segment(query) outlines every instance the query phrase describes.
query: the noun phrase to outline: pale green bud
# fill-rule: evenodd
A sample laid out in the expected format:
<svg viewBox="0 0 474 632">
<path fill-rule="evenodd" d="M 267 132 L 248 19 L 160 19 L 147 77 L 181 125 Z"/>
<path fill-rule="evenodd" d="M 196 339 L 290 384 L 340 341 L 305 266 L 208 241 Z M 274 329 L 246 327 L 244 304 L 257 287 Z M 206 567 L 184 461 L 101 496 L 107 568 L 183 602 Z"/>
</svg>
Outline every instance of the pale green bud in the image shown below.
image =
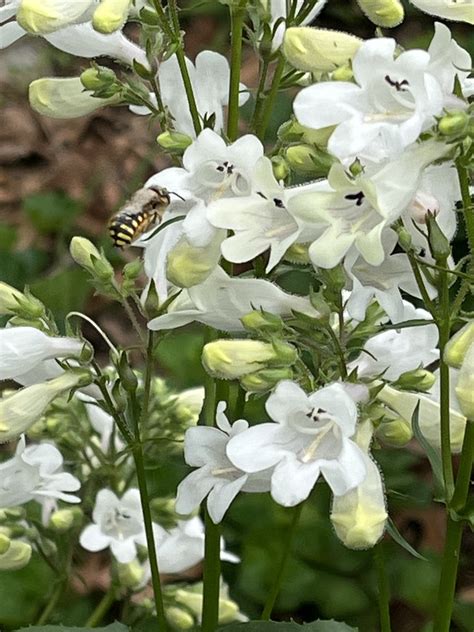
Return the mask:
<svg viewBox="0 0 474 632">
<path fill-rule="evenodd" d="M 426 216 L 426 222 L 428 230 L 428 240 L 431 253 L 433 257 L 438 264 L 445 264 L 446 260 L 451 255 L 451 248 L 450 243 L 438 224 L 434 215 L 429 212 Z"/>
<path fill-rule="evenodd" d="M 180 630 L 189 630 L 194 628 L 195 621 L 192 615 L 188 612 L 182 609 L 175 606 L 171 606 L 165 610 L 166 619 L 175 629 Z"/>
<path fill-rule="evenodd" d="M 474 321 L 471 321 L 465 325 L 453 336 L 451 338 L 445 347 L 443 356 L 446 363 L 453 368 L 459 368 L 462 366 L 466 353 L 474 342 Z"/>
<path fill-rule="evenodd" d="M 17 570 L 26 566 L 30 561 L 32 553 L 32 547 L 25 542 L 18 540 L 13 540 L 10 545 L 7 551 L 0 555 L 0 571 L 13 570 Z"/>
<path fill-rule="evenodd" d="M 45 310 L 44 305 L 27 291 L 22 293 L 5 283 L 0 282 L 0 315 L 15 314 L 26 319 L 37 319 L 44 315 Z"/>
<path fill-rule="evenodd" d="M 250 331 L 271 332 L 280 332 L 283 328 L 284 324 L 280 316 L 261 310 L 256 310 L 244 316 L 240 319 L 245 328 Z"/>
<path fill-rule="evenodd" d="M 410 371 L 408 371 L 400 375 L 396 382 L 392 386 L 395 388 L 399 388 L 403 390 L 422 391 L 429 391 L 436 381 L 435 375 L 429 371 L 424 369 L 417 369 Z"/>
<path fill-rule="evenodd" d="M 240 379 L 240 384 L 246 391 L 256 393 L 263 393 L 272 389 L 279 382 L 283 380 L 293 379 L 293 372 L 291 368 L 287 367 L 280 367 L 282 368 L 267 369 L 263 369 L 254 373 L 247 374 Z"/>
<path fill-rule="evenodd" d="M 392 420 L 382 422 L 376 431 L 376 436 L 387 445 L 394 447 L 401 447 L 407 444 L 413 437 L 413 432 L 410 423 L 401 417 L 398 417 Z"/>
<path fill-rule="evenodd" d="M 229 599 L 223 599 L 219 599 L 218 616 L 218 621 L 220 625 L 224 625 L 229 624 L 238 619 L 239 615 L 239 608 L 236 602 Z"/>
<path fill-rule="evenodd" d="M 457 383 L 455 387 L 456 396 L 462 413 L 468 420 L 473 421 L 474 419 L 474 344 L 471 344 L 464 358 L 459 374 Z"/>
<path fill-rule="evenodd" d="M 300 173 L 309 174 L 313 174 L 315 177 L 327 174 L 334 160 L 328 153 L 313 146 L 300 144 L 288 147 L 286 151 L 286 159 L 291 168 Z"/>
<path fill-rule="evenodd" d="M 93 28 L 97 31 L 104 34 L 109 34 L 121 29 L 127 19 L 132 0 L 101 0 L 99 6 L 95 9 L 92 20 Z"/>
<path fill-rule="evenodd" d="M 33 81 L 30 85 L 28 94 L 31 107 L 40 114 L 54 118 L 64 119 L 81 117 L 107 105 L 118 104 L 122 98 L 117 94 L 107 98 L 101 98 L 93 97 L 90 92 L 84 91 L 84 87 L 79 77 L 71 78 L 44 78 Z"/>
<path fill-rule="evenodd" d="M 284 258 L 289 261 L 294 263 L 305 264 L 309 264 L 311 261 L 309 255 L 309 244 L 305 243 L 295 243 L 285 252 Z"/>
<path fill-rule="evenodd" d="M 51 516 L 49 522 L 49 526 L 55 530 L 61 532 L 67 531 L 72 527 L 78 525 L 83 515 L 82 511 L 78 506 L 73 508 L 68 508 L 56 510 Z"/>
<path fill-rule="evenodd" d="M 189 423 L 189 425 L 194 425 L 197 423 L 204 401 L 204 397 L 205 395 L 203 387 L 195 387 L 197 388 L 188 389 L 179 393 L 176 399 L 176 411 L 179 421 Z"/>
<path fill-rule="evenodd" d="M 336 69 L 332 74 L 332 79 L 336 81 L 343 81 L 347 82 L 352 81 L 353 77 L 353 72 L 351 66 L 347 65 L 343 65 Z"/>
<path fill-rule="evenodd" d="M 292 27 L 286 30 L 283 47 L 283 52 L 289 63 L 299 70 L 311 72 L 327 71 L 333 71 L 340 66 L 347 64 L 353 57 L 362 43 L 362 40 L 352 35 L 334 30 L 318 29 L 311 27 Z"/>
<path fill-rule="evenodd" d="M 281 156 L 274 156 L 271 160 L 272 164 L 273 174 L 275 178 L 279 181 L 284 180 L 289 176 L 290 170 L 287 161 Z"/>
<path fill-rule="evenodd" d="M 114 277 L 114 271 L 112 266 L 103 254 L 99 252 L 92 242 L 85 238 L 76 236 L 71 240 L 70 247 L 70 253 L 75 262 L 96 277 L 103 281 L 111 281 Z"/>
<path fill-rule="evenodd" d="M 15 522 L 23 520 L 25 518 L 26 512 L 23 507 L 16 507 L 12 508 L 5 508 L 0 510 L 0 524 L 8 522 Z"/>
<path fill-rule="evenodd" d="M 197 285 L 206 280 L 217 264 L 220 258 L 220 240 L 215 239 L 207 246 L 202 248 L 193 246 L 183 237 L 168 255 L 167 262 L 166 275 L 169 281 L 178 287 L 187 288 Z"/>
<path fill-rule="evenodd" d="M 1 556 L 7 552 L 11 545 L 11 539 L 7 536 L 3 534 L 0 534 L 0 556 Z"/>
<path fill-rule="evenodd" d="M 357 0 L 360 7 L 363 12 L 368 18 L 372 22 L 376 25 L 385 28 L 392 28 L 400 24 L 404 18 L 404 9 L 399 0 Z"/>
<path fill-rule="evenodd" d="M 180 132 L 172 131 L 167 131 L 162 133 L 157 137 L 157 141 L 160 146 L 165 149 L 172 152 L 182 152 L 193 142 L 192 138 L 187 135 Z"/>
<path fill-rule="evenodd" d="M 74 388 L 87 385 L 90 381 L 89 374 L 80 371 L 66 372 L 57 378 L 41 383 L 26 387 L 0 400 L 0 443 L 10 441 L 28 430 L 43 414 L 48 406 L 57 396 L 67 392 Z"/>
<path fill-rule="evenodd" d="M 80 80 L 83 86 L 86 90 L 93 91 L 99 90 L 105 87 L 107 87 L 115 83 L 117 79 L 115 72 L 107 67 L 98 66 L 85 69 L 80 76 Z"/>
<path fill-rule="evenodd" d="M 463 111 L 454 111 L 448 113 L 439 120 L 438 127 L 440 133 L 446 136 L 454 136 L 463 134 L 467 129 L 469 122 L 469 117 L 467 113 Z M 473 12 L 474 14 L 474 7 Z"/>
<path fill-rule="evenodd" d="M 132 561 L 132 562 L 124 564 L 117 564 L 118 572 L 118 577 L 120 585 L 125 588 L 132 589 L 132 590 L 140 587 L 143 582 L 145 575 L 144 569 L 137 559 Z"/>
<path fill-rule="evenodd" d="M 293 364 L 297 357 L 296 349 L 290 345 L 283 343 L 272 344 L 255 340 L 218 340 L 205 345 L 202 354 L 202 363 L 207 372 L 212 376 L 221 379 L 237 379 L 249 373 L 253 373 L 269 366 Z"/>
<path fill-rule="evenodd" d="M 16 19 L 20 26 L 30 33 L 42 35 L 51 33 L 81 19 L 91 6 L 92 0 L 20 0 L 19 6 L 16 15 Z"/>
<path fill-rule="evenodd" d="M 399 243 L 403 249 L 409 251 L 412 247 L 412 237 L 408 230 L 404 227 L 400 227 L 402 228 L 397 229 Z"/>
</svg>

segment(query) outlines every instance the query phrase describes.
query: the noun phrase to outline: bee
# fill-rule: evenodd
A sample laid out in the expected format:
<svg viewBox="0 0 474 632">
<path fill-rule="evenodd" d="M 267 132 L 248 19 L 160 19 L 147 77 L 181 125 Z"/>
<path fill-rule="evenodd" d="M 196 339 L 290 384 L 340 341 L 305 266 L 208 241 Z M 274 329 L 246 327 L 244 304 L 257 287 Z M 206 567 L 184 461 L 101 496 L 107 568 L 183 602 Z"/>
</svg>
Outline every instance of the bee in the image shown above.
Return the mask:
<svg viewBox="0 0 474 632">
<path fill-rule="evenodd" d="M 170 204 L 170 193 L 167 189 L 159 187 L 145 187 L 136 191 L 132 196 L 109 221 L 108 229 L 115 247 L 120 248 L 128 247 L 154 224 L 160 221 L 165 211 Z"/>
</svg>

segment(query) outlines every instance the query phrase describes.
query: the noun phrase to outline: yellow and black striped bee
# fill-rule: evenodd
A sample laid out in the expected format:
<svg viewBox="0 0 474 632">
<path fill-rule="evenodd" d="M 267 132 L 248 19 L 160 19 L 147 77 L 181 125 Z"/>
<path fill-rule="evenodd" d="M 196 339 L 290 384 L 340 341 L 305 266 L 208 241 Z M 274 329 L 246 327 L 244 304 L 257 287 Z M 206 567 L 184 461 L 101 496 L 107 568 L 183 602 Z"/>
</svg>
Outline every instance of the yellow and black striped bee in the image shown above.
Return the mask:
<svg viewBox="0 0 474 632">
<path fill-rule="evenodd" d="M 154 224 L 161 221 L 164 212 L 170 203 L 170 193 L 164 188 L 158 187 L 140 188 L 109 221 L 108 229 L 114 245 L 118 248 L 128 247 Z"/>
</svg>

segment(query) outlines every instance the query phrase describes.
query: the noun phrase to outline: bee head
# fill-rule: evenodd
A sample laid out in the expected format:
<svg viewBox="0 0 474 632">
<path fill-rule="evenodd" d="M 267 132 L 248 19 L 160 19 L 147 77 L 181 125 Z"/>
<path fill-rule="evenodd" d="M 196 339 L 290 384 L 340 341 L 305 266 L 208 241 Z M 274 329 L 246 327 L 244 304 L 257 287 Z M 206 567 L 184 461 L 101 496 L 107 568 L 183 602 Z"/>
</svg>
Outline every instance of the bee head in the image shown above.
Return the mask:
<svg viewBox="0 0 474 632">
<path fill-rule="evenodd" d="M 157 186 L 153 186 L 148 188 L 156 194 L 156 200 L 155 204 L 158 206 L 168 206 L 170 203 L 170 192 L 166 188 Z"/>
</svg>

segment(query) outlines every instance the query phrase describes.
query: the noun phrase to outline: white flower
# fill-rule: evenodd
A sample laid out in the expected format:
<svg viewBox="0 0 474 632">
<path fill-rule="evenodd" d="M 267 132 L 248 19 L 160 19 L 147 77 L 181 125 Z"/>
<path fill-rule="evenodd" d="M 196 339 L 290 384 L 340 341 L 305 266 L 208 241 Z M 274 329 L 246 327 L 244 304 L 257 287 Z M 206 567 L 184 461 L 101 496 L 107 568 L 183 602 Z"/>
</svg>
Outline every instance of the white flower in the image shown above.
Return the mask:
<svg viewBox="0 0 474 632">
<path fill-rule="evenodd" d="M 462 90 L 465 97 L 471 96 L 474 91 L 474 79 L 468 79 L 472 66 L 472 62 L 470 54 L 464 49 L 453 39 L 449 28 L 445 25 L 435 21 L 435 34 L 428 49 L 430 57 L 429 71 L 435 76 L 441 85 L 446 96 L 452 95 L 454 88 L 455 77 L 457 76 L 461 84 Z M 474 5 L 471 0 L 471 15 L 474 24 Z M 462 108 L 462 102 L 456 98 L 456 105 Z M 451 6 L 462 6 L 462 3 L 459 2 Z"/>
<path fill-rule="evenodd" d="M 191 428 L 186 431 L 184 449 L 186 464 L 199 468 L 187 476 L 178 486 L 176 505 L 176 511 L 183 515 L 191 514 L 207 496 L 207 506 L 210 516 L 214 523 L 220 523 L 228 508 L 240 491 L 253 492 L 262 492 L 270 490 L 270 472 L 265 472 L 254 474 L 248 474 L 235 467 L 229 460 L 226 454 L 226 447 L 229 440 L 248 429 L 248 422 L 242 419 L 237 421 L 231 426 L 224 412 L 226 407 L 226 402 L 219 402 L 216 414 L 217 428 L 201 426 Z"/>
<path fill-rule="evenodd" d="M 153 330 L 173 329 L 197 321 L 223 331 L 242 331 L 244 327 L 240 321 L 241 317 L 256 309 L 260 309 L 284 316 L 290 316 L 293 310 L 306 313 L 316 318 L 319 314 L 312 308 L 309 299 L 290 295 L 284 292 L 280 288 L 268 281 L 260 279 L 242 279 L 228 276 L 221 268 L 218 268 L 201 284 L 182 291 L 178 297 L 171 303 L 167 314 L 155 318 L 148 322 L 148 327 Z"/>
<path fill-rule="evenodd" d="M 186 63 L 201 121 L 215 117 L 214 130 L 219 133 L 224 128 L 224 117 L 223 108 L 228 105 L 228 89 L 230 73 L 229 63 L 224 56 L 212 51 L 203 51 L 197 55 L 194 64 L 186 57 Z M 174 120 L 174 126 L 176 130 L 195 139 L 196 135 L 181 74 L 175 54 L 160 65 L 158 72 L 158 79 L 164 104 L 169 110 Z M 240 84 L 241 93 L 239 102 L 242 106 L 247 100 L 249 95 L 245 86 Z M 150 114 L 149 108 L 132 106 L 131 110 L 138 114 Z M 152 93 L 149 98 L 154 101 Z"/>
<path fill-rule="evenodd" d="M 284 255 L 286 251 L 297 239 L 300 232 L 299 225 L 291 213 L 291 199 L 305 191 L 317 189 L 319 185 L 310 184 L 305 186 L 286 189 L 277 182 L 273 175 L 272 164 L 268 158 L 262 157 L 253 167 L 252 194 L 238 198 L 225 198 L 211 203 L 207 209 L 207 218 L 213 226 L 232 230 L 234 235 L 224 240 L 221 246 L 222 253 L 227 260 L 238 263 L 249 261 L 270 248 L 270 256 L 266 269 L 267 273 L 274 268 Z"/>
<path fill-rule="evenodd" d="M 23 435 L 18 443 L 15 455 L 10 459 L 0 464 L 0 507 L 13 507 L 21 505 L 33 500 L 43 505 L 51 500 L 60 500 L 71 503 L 77 503 L 81 500 L 76 496 L 69 493 L 76 491 L 80 488 L 80 481 L 70 474 L 62 471 L 63 463 L 63 457 L 56 447 L 48 443 L 27 446 Z"/>
<path fill-rule="evenodd" d="M 273 29 L 277 21 L 288 17 L 288 5 L 287 0 L 263 0 L 268 7 L 271 17 L 270 25 Z M 327 0 L 319 0 L 308 13 L 306 17 L 301 21 L 298 21 L 300 25 L 310 24 L 321 11 L 326 3 Z M 275 50 L 281 46 L 284 36 L 286 28 L 286 24 L 283 20 L 277 27 L 273 37 L 272 46 L 273 50 Z M 296 0 L 296 16 L 305 8 L 306 0 Z"/>
<path fill-rule="evenodd" d="M 204 557 L 204 525 L 198 516 L 186 521 L 179 521 L 177 526 L 164 536 L 158 545 L 157 553 L 158 557 L 160 572 L 168 574 L 180 574 L 198 564 Z M 221 560 L 237 563 L 240 559 L 229 552 L 225 551 L 223 539 L 221 539 Z"/>
<path fill-rule="evenodd" d="M 421 10 L 427 13 L 450 20 L 462 21 L 470 24 L 474 24 L 474 9 L 472 0 L 411 0 L 412 4 Z"/>
<path fill-rule="evenodd" d="M 364 344 L 363 351 L 357 359 L 350 363 L 348 368 L 352 370 L 357 367 L 359 377 L 376 377 L 383 373 L 382 378 L 391 381 L 397 380 L 402 373 L 426 366 L 436 361 L 439 357 L 437 346 L 439 337 L 437 328 L 435 324 L 405 328 L 399 330 L 393 329 L 380 333 L 372 337 Z M 423 309 L 417 309 L 407 301 L 403 301 L 404 312 L 401 321 L 416 320 L 431 320 L 431 315 Z"/>
<path fill-rule="evenodd" d="M 341 163 L 335 163 L 330 170 L 327 183 L 327 191 L 319 191 L 303 193 L 294 197 L 291 203 L 292 212 L 309 227 L 309 235 L 319 231 L 320 236 L 309 247 L 309 255 L 314 265 L 325 268 L 333 268 L 354 247 L 370 265 L 378 266 L 384 261 L 385 255 L 383 240 L 383 233 L 402 213 L 412 201 L 418 189 L 424 168 L 433 161 L 442 156 L 448 150 L 444 144 L 433 142 L 427 142 L 412 147 L 399 158 L 388 163 L 381 167 L 372 166 L 355 177 L 345 170 Z M 302 229 L 301 240 L 305 238 L 306 227 Z"/>
<path fill-rule="evenodd" d="M 304 89 L 297 95 L 294 104 L 295 113 L 300 123 L 308 127 L 316 129 L 336 125 L 328 143 L 328 150 L 340 158 L 354 157 L 364 151 L 374 153 L 376 147 L 380 157 L 393 155 L 401 152 L 406 147 L 417 140 L 421 132 L 432 126 L 436 116 L 441 114 L 443 106 L 443 91 L 437 80 L 429 71 L 430 55 L 425 51 L 415 49 L 402 53 L 394 60 L 396 43 L 394 39 L 378 38 L 365 41 L 354 57 L 352 65 L 355 83 L 341 81 L 323 82 Z"/>
<path fill-rule="evenodd" d="M 119 499 L 111 490 L 103 489 L 97 495 L 93 515 L 94 524 L 88 526 L 81 532 L 80 541 L 83 548 L 91 552 L 101 551 L 110 547 L 112 553 L 119 563 L 131 563 L 137 556 L 137 545 L 146 546 L 146 539 L 139 489 L 130 489 Z M 154 523 L 155 539 L 158 541 L 164 537 L 165 531 Z"/>
<path fill-rule="evenodd" d="M 85 344 L 81 340 L 63 337 L 51 337 L 39 330 L 32 327 L 8 327 L 0 330 L 0 380 L 13 379 L 20 375 L 32 370 L 45 360 L 53 358 L 79 357 Z"/>
<path fill-rule="evenodd" d="M 296 383 L 283 380 L 266 402 L 267 413 L 278 423 L 266 423 L 257 425 L 231 439 L 227 447 L 227 454 L 231 462 L 240 469 L 249 473 L 256 472 L 275 466 L 271 481 L 271 493 L 276 502 L 285 506 L 294 506 L 307 498 L 321 474 L 335 495 L 342 495 L 359 485 L 365 479 L 366 469 L 363 454 L 359 447 L 350 439 L 356 431 L 357 413 L 356 405 L 340 384 L 332 384 L 308 396 Z"/>
</svg>

